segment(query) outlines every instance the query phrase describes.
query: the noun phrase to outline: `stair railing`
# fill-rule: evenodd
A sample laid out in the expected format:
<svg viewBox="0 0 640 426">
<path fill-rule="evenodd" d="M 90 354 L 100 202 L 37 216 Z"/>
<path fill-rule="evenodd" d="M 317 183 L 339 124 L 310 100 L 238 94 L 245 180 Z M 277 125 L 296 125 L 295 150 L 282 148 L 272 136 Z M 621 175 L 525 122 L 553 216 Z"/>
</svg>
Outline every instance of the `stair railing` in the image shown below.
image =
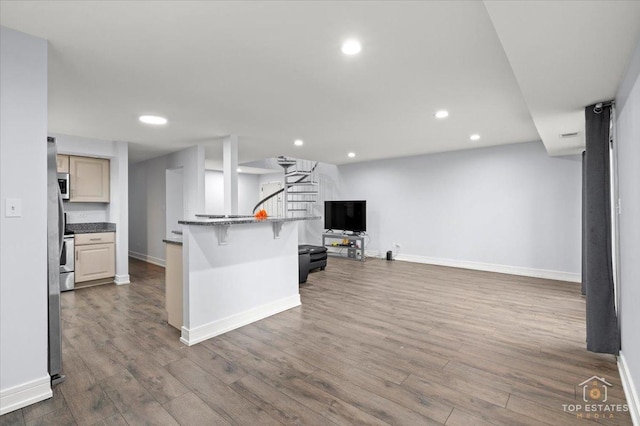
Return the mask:
<svg viewBox="0 0 640 426">
<path fill-rule="evenodd" d="M 251 213 L 255 214 L 259 207 L 272 198 L 284 192 L 287 188 L 286 179 L 286 175 L 283 179 L 285 179 L 284 188 L 282 188 L 260 200 L 254 207 Z M 316 175 L 314 174 L 318 164 L 318 162 L 315 162 L 310 171 L 312 173 L 308 176 L 302 176 L 292 183 L 300 183 L 304 181 L 307 177 Z M 286 216 L 287 212 L 286 211 L 282 213 Z M 285 176 L 286 174 L 286 169 L 285 171 Z"/>
</svg>

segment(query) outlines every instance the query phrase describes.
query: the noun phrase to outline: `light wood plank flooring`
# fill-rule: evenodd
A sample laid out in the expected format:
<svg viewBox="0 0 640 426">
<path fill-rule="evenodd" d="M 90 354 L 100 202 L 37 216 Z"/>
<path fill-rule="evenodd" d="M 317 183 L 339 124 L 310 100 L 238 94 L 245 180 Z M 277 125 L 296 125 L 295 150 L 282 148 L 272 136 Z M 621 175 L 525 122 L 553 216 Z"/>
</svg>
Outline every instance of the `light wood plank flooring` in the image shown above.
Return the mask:
<svg viewBox="0 0 640 426">
<path fill-rule="evenodd" d="M 342 425 L 361 424 L 384 425 L 528 425 L 532 424 L 565 425 L 592 423 L 618 425 L 632 424 L 628 414 L 616 414 L 614 418 L 584 420 L 562 411 L 562 404 L 582 403 L 575 386 L 592 375 L 603 376 L 612 384 L 608 403 L 626 403 L 614 358 L 585 351 L 585 305 L 577 284 L 409 263 L 370 259 L 364 263 L 331 258 L 326 271 L 309 274 L 309 281 L 301 286 L 302 306 L 191 347 L 180 344 L 178 331 L 167 325 L 164 307 L 164 269 L 138 261 L 131 260 L 131 285 L 93 287 L 63 294 L 64 368 L 68 380 L 54 389 L 54 398 L 0 417 L 1 424 L 198 425 Z"/>
</svg>

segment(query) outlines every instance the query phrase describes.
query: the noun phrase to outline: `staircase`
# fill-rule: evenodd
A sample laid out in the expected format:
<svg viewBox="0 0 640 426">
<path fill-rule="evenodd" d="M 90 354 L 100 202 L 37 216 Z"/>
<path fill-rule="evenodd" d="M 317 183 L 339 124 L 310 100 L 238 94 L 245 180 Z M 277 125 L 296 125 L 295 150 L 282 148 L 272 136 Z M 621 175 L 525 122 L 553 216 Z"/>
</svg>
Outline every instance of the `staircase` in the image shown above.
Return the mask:
<svg viewBox="0 0 640 426">
<path fill-rule="evenodd" d="M 316 169 L 318 163 L 307 160 L 293 159 L 285 157 L 278 157 L 277 162 L 284 170 L 284 206 L 285 216 L 290 217 L 308 216 L 311 212 L 311 205 L 316 204 L 318 192 L 318 179 Z"/>
<path fill-rule="evenodd" d="M 296 159 L 281 156 L 277 158 L 277 162 L 284 170 L 284 188 L 262 199 L 254 208 L 254 213 L 268 200 L 283 192 L 285 192 L 283 209 L 285 217 L 299 217 L 311 214 L 311 208 L 317 201 L 319 180 L 316 170 L 318 162 L 306 160 Z"/>
</svg>

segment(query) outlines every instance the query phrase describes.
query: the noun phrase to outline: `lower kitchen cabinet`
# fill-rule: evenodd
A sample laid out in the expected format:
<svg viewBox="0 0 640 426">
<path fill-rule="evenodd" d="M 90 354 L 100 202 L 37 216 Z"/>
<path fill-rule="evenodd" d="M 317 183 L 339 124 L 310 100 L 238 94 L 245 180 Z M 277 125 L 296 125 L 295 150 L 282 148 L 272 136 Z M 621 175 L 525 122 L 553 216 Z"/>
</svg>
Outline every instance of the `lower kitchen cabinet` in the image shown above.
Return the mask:
<svg viewBox="0 0 640 426">
<path fill-rule="evenodd" d="M 179 330 L 181 329 L 183 320 L 183 273 L 182 244 L 166 243 L 166 257 L 165 280 L 165 303 L 168 319 L 168 323 Z"/>
<path fill-rule="evenodd" d="M 91 234 L 76 235 L 75 248 L 75 282 L 77 283 L 107 278 L 115 276 L 115 250 L 114 237 L 113 233 L 97 233 Z"/>
</svg>

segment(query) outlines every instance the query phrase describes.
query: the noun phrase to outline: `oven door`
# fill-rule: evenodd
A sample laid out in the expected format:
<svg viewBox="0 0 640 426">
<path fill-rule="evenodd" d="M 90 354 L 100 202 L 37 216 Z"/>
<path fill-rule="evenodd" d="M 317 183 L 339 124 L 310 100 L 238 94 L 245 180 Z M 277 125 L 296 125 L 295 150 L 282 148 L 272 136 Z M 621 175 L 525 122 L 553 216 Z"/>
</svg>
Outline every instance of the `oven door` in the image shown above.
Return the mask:
<svg viewBox="0 0 640 426">
<path fill-rule="evenodd" d="M 57 173 L 58 183 L 62 197 L 63 200 L 69 200 L 70 198 L 70 188 L 69 181 L 70 179 L 69 174 L 63 173 Z"/>
<path fill-rule="evenodd" d="M 74 236 L 66 236 L 64 239 L 63 248 L 60 260 L 60 291 L 74 290 L 75 275 L 74 270 L 75 253 L 74 242 Z"/>
<path fill-rule="evenodd" d="M 75 252 L 74 243 L 74 236 L 64 236 L 63 248 L 60 261 L 60 273 L 70 272 L 74 271 Z"/>
</svg>

